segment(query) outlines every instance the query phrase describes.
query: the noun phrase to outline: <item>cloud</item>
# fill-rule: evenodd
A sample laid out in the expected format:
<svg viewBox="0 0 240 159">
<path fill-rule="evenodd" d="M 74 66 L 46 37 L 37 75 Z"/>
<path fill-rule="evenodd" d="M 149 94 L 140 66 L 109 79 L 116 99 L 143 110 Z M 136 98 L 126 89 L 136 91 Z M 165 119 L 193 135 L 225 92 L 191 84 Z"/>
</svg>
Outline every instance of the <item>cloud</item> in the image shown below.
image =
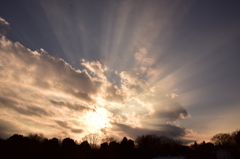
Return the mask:
<svg viewBox="0 0 240 159">
<path fill-rule="evenodd" d="M 82 61 L 81 65 L 85 66 L 85 67 L 95 75 L 101 79 L 106 79 L 106 75 L 105 77 L 104 72 L 106 72 L 108 69 L 108 67 L 103 65 L 98 61 L 93 61 L 91 62 L 85 61 L 83 58 Z"/>
<path fill-rule="evenodd" d="M 56 121 L 57 124 L 63 128 L 67 129 L 74 133 L 80 134 L 81 133 L 85 131 L 82 129 L 76 128 L 72 128 L 70 124 L 68 122 L 64 121 Z"/>
<path fill-rule="evenodd" d="M 4 119 L 0 119 L 0 138 L 7 138 L 15 133 L 19 133 L 17 132 L 21 131 L 21 133 L 25 133 L 27 131 L 23 131 L 25 130 L 23 129 L 17 124 L 11 121 Z"/>
<path fill-rule="evenodd" d="M 8 28 L 9 30 L 9 25 L 10 25 L 6 20 L 0 17 L 0 35 L 3 34 L 1 35 L 6 35 L 7 31 Z"/>
<path fill-rule="evenodd" d="M 188 114 L 186 110 L 180 106 L 178 106 L 180 107 L 176 109 L 172 108 L 172 110 L 159 110 L 155 111 L 153 115 L 152 116 L 152 117 L 157 118 L 161 118 L 162 120 L 169 121 L 176 121 L 174 120 L 185 118 L 187 115 L 188 117 Z"/>
<path fill-rule="evenodd" d="M 133 70 L 128 70 L 122 71 L 116 70 L 112 70 L 98 61 L 89 62 L 83 59 L 81 64 L 87 69 L 77 70 L 62 59 L 51 56 L 43 49 L 36 51 L 32 51 L 19 43 L 8 40 L 5 36 L 1 36 L 0 41 L 0 91 L 0 108 L 2 111 L 1 115 L 8 118 L 24 127 L 26 132 L 42 132 L 49 136 L 59 135 L 79 138 L 79 134 L 83 136 L 89 133 L 113 134 L 115 135 L 120 134 L 129 136 L 134 138 L 138 135 L 153 133 L 171 137 L 180 138 L 187 134 L 185 129 L 174 125 L 168 124 L 188 116 L 187 112 L 178 102 L 176 93 L 167 93 L 159 87 L 150 85 L 144 75 Z M 136 60 L 142 59 L 142 66 L 151 68 L 152 60 L 148 59 L 146 49 L 142 49 L 139 54 L 136 54 Z M 111 71 L 115 72 L 120 82 L 117 84 L 109 81 L 107 75 Z M 4 132 L 8 132 L 11 130 L 6 128 Z M 23 129 L 17 129 L 21 132 Z"/>
<path fill-rule="evenodd" d="M 138 73 L 130 72 L 128 72 L 124 71 L 120 73 L 122 88 L 123 90 L 129 97 L 143 92 L 146 91 L 148 91 L 149 87 L 147 83 Z"/>
<path fill-rule="evenodd" d="M 0 25 L 10 25 L 6 20 L 0 17 Z"/>
<path fill-rule="evenodd" d="M 90 76 L 86 70 L 81 71 L 73 69 L 71 66 L 62 59 L 53 57 L 49 55 L 45 54 L 41 54 L 35 51 L 31 51 L 23 46 L 19 43 L 13 43 L 6 39 L 3 35 L 0 42 L 1 52 L 0 56 L 2 60 L 1 69 L 2 67 L 1 76 L 4 73 L 5 80 L 12 81 L 18 80 L 20 84 L 21 83 L 47 90 L 58 91 L 75 96 L 76 97 L 89 102 L 92 101 L 92 95 L 96 94 L 101 84 L 101 82 L 96 79 L 90 77 Z"/>
<path fill-rule="evenodd" d="M 82 61 L 81 65 L 85 66 L 90 72 L 90 75 L 97 78 L 100 81 L 102 81 L 101 90 L 98 91 L 102 93 L 102 97 L 106 100 L 112 102 L 120 102 L 120 103 L 124 101 L 124 96 L 122 92 L 118 87 L 119 86 L 115 85 L 109 81 L 108 81 L 106 76 L 105 74 L 109 69 L 107 66 L 103 65 L 98 61 L 93 61 L 91 62 L 85 61 L 83 58 Z"/>
<path fill-rule="evenodd" d="M 71 132 L 79 134 L 83 132 L 85 130 L 81 129 L 71 129 Z"/>
<path fill-rule="evenodd" d="M 189 115 L 186 110 L 178 101 L 176 97 L 177 97 L 177 94 L 174 94 L 174 96 L 170 96 L 167 94 L 166 94 L 164 90 L 159 87 L 152 87 L 152 92 L 154 93 L 148 94 L 147 94 L 141 98 L 145 101 L 145 102 L 151 104 L 153 111 L 147 115 L 149 116 L 147 117 L 158 119 L 160 118 L 163 121 L 169 122 L 171 121 L 175 121 L 175 120 L 184 118 L 189 116 Z"/>
<path fill-rule="evenodd" d="M 107 89 L 106 87 L 105 94 L 106 94 L 105 98 L 107 101 L 120 103 L 124 101 L 124 95 L 122 91 L 116 86 L 118 85 L 108 84 Z"/>
<path fill-rule="evenodd" d="M 156 126 L 157 129 L 150 129 L 137 127 L 133 127 L 123 124 L 116 123 L 112 123 L 114 126 L 113 130 L 114 129 L 116 131 L 120 131 L 124 132 L 127 136 L 129 136 L 134 139 L 136 138 L 136 136 L 144 135 L 149 134 L 155 134 L 161 136 L 165 136 L 173 138 L 178 138 L 183 137 L 186 133 L 184 128 L 181 128 L 174 125 L 166 124 L 161 124 Z"/>
<path fill-rule="evenodd" d="M 3 108 L 11 109 L 21 114 L 31 116 L 40 116 L 38 117 L 48 116 L 51 114 L 47 112 L 43 109 L 35 106 L 23 105 L 11 99 L 4 97 L 6 98 L 0 97 L 0 103 L 1 103 L 0 107 L 5 107 Z"/>
<path fill-rule="evenodd" d="M 73 110 L 78 111 L 91 110 L 95 110 L 90 108 L 77 103 L 64 101 L 60 100 L 49 99 L 50 102 L 57 107 L 66 107 Z"/>
<path fill-rule="evenodd" d="M 147 56 L 147 52 L 146 48 L 140 48 L 138 52 L 135 53 L 135 58 L 139 63 L 140 61 L 140 65 L 143 67 L 149 67 L 154 63 L 154 59 L 152 58 L 148 58 Z"/>
<path fill-rule="evenodd" d="M 140 73 L 144 75 L 149 78 L 153 78 L 153 76 L 158 76 L 159 72 L 160 71 L 155 69 L 151 66 L 153 65 L 155 61 L 154 58 L 149 58 L 148 56 L 148 52 L 146 48 L 142 47 L 143 48 L 139 48 L 138 53 L 137 51 L 134 55 L 136 62 L 137 60 L 138 66 L 138 67 L 133 70 L 135 70 Z"/>
<path fill-rule="evenodd" d="M 62 127 L 67 128 L 67 129 L 71 127 L 69 125 L 68 122 L 64 121 L 56 121 L 56 123 Z"/>
<path fill-rule="evenodd" d="M 14 43 L 10 41 L 3 36 L 1 36 L 0 43 L 0 102 L 1 116 L 5 116 L 16 123 L 16 131 L 13 133 L 40 132 L 45 134 L 48 136 L 59 136 L 68 134 L 70 136 L 74 137 L 74 134 L 78 134 L 84 132 L 81 127 L 83 126 L 81 117 L 88 111 L 94 111 L 94 107 L 91 105 L 93 96 L 97 94 L 97 89 L 101 82 L 93 78 L 84 70 L 80 71 L 74 69 L 62 59 L 53 57 L 49 55 L 42 49 L 40 49 L 40 53 L 36 51 L 32 51 L 26 48 L 19 43 Z M 70 123 L 71 127 L 62 134 L 62 129 L 59 124 L 65 122 Z M 3 128 L 4 134 L 12 135 L 13 131 L 5 126 Z M 19 127 L 25 127 L 24 131 Z M 59 120 L 58 124 L 54 120 Z"/>
</svg>

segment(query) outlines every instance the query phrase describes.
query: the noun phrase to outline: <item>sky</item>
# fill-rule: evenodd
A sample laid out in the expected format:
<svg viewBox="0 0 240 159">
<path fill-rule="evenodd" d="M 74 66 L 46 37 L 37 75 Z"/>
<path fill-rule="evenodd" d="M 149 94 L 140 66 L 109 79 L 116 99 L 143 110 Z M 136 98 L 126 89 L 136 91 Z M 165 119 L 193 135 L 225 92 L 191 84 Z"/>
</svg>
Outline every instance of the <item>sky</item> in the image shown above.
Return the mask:
<svg viewBox="0 0 240 159">
<path fill-rule="evenodd" d="M 139 135 L 153 134 L 162 135 L 181 140 L 185 143 L 209 141 L 213 135 L 222 132 L 231 132 L 239 129 L 240 113 L 240 9 L 239 1 L 173 0 L 99 0 L 34 0 L 9 0 L 1 2 L 0 11 L 0 138 L 6 138 L 16 133 L 20 134 L 41 133 L 50 138 L 55 137 L 61 138 L 70 137 L 79 140 L 86 135 L 91 133 L 98 134 L 101 138 L 112 137 L 119 139 L 125 136 L 134 140 Z"/>
</svg>

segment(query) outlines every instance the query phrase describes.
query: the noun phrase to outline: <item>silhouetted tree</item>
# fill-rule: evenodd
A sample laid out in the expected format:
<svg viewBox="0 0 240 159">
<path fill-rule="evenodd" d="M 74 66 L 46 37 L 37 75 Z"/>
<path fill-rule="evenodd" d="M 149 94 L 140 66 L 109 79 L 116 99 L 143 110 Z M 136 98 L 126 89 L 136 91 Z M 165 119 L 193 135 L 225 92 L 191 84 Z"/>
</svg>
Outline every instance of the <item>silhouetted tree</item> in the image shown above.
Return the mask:
<svg viewBox="0 0 240 159">
<path fill-rule="evenodd" d="M 236 130 L 238 131 L 234 131 L 232 134 L 233 139 L 236 145 L 240 146 L 240 130 Z"/>
<path fill-rule="evenodd" d="M 62 142 L 61 148 L 62 154 L 62 158 L 73 158 L 74 154 L 76 150 L 76 146 L 77 146 L 73 139 L 69 138 L 65 138 Z"/>
<path fill-rule="evenodd" d="M 30 133 L 28 136 L 28 137 L 31 141 L 35 141 L 39 143 L 43 142 L 46 138 L 45 138 L 43 134 L 39 134 L 35 133 L 34 135 L 34 133 Z"/>
<path fill-rule="evenodd" d="M 220 133 L 215 135 L 214 135 L 211 140 L 214 144 L 215 145 L 223 147 L 226 147 L 224 148 L 231 146 L 233 144 L 233 140 L 232 136 L 228 133 Z"/>
<path fill-rule="evenodd" d="M 235 131 L 231 134 L 234 142 L 234 147 L 233 145 L 234 149 L 233 147 L 234 151 L 232 152 L 233 156 L 238 157 L 240 158 L 240 130 L 237 130 Z"/>
<path fill-rule="evenodd" d="M 86 151 L 91 149 L 91 147 L 89 143 L 87 142 L 89 141 L 84 141 L 80 144 L 80 148 L 85 150 Z"/>
<path fill-rule="evenodd" d="M 104 150 L 104 151 L 108 149 L 108 143 L 106 142 L 104 143 L 102 143 L 100 147 L 100 150 Z"/>
<path fill-rule="evenodd" d="M 41 147 L 41 143 L 46 139 L 43 135 L 44 134 L 40 134 L 34 133 L 36 134 L 30 133 L 28 136 L 28 137 L 30 140 L 30 152 L 31 156 L 41 156 L 39 155 Z"/>
<path fill-rule="evenodd" d="M 105 142 L 101 144 L 100 149 L 100 154 L 99 158 L 102 159 L 108 159 L 109 158 L 108 151 L 108 144 L 109 143 Z"/>
<path fill-rule="evenodd" d="M 135 147 L 134 142 L 134 141 L 130 139 L 128 140 L 125 136 L 121 142 L 121 144 L 120 144 L 123 149 L 126 150 L 130 150 L 134 149 L 134 145 Z"/>
<path fill-rule="evenodd" d="M 88 141 L 88 142 L 92 149 L 93 148 L 98 148 L 101 140 L 101 136 L 100 138 L 99 134 L 92 133 L 90 134 L 89 134 L 82 138 L 83 141 Z"/>
<path fill-rule="evenodd" d="M 31 147 L 29 138 L 22 136 L 24 135 L 14 134 L 14 135 L 8 138 L 6 142 L 6 151 L 5 155 L 9 157 L 5 157 L 8 158 L 30 158 L 31 154 Z"/>
<path fill-rule="evenodd" d="M 155 149 L 159 148 L 159 138 L 154 134 L 148 134 L 150 135 L 146 135 L 138 136 L 135 141 L 137 144 L 137 148 L 140 150 L 147 151 L 151 151 Z"/>
<path fill-rule="evenodd" d="M 191 147 L 194 151 L 195 150 L 198 148 L 198 145 L 196 141 L 195 140 L 194 144 L 190 145 L 190 149 Z"/>
<path fill-rule="evenodd" d="M 134 143 L 131 139 L 129 140 L 125 137 L 124 137 L 121 142 L 120 145 L 120 153 L 122 158 L 133 158 L 132 155 L 133 155 L 134 147 Z"/>
<path fill-rule="evenodd" d="M 84 141 L 79 145 L 77 145 L 77 148 L 74 158 L 88 159 L 87 158 L 89 151 L 90 153 L 91 147 L 88 142 L 89 141 Z"/>
<path fill-rule="evenodd" d="M 181 142 L 178 140 L 173 139 L 163 136 L 158 136 L 154 134 L 148 134 L 150 135 L 146 135 L 138 136 L 136 140 L 138 150 L 139 150 L 146 153 L 148 158 L 153 157 L 159 155 L 165 156 L 172 155 L 179 155 L 182 153 L 180 152 L 181 146 Z"/>
<path fill-rule="evenodd" d="M 5 147 L 5 143 L 6 145 L 5 139 L 4 141 L 1 137 L 0 139 L 0 158 L 3 158 L 6 150 Z"/>
<path fill-rule="evenodd" d="M 53 138 L 49 140 L 45 139 L 43 143 L 42 144 L 42 148 L 43 158 L 50 159 L 55 158 L 59 158 L 59 154 L 60 148 L 59 142 L 57 138 Z"/>
<path fill-rule="evenodd" d="M 211 159 L 216 158 L 216 151 L 220 148 L 226 149 L 234 158 L 240 158 L 240 129 L 231 133 L 222 133 L 214 135 L 212 139 L 213 143 L 203 141 L 202 143 L 195 142 L 190 147 L 182 145 L 181 141 L 163 136 L 158 136 L 153 134 L 138 136 L 135 142 L 125 136 L 120 143 L 118 143 L 112 139 L 101 140 L 106 142 L 101 143 L 100 149 L 97 149 L 100 139 L 99 135 L 91 134 L 86 136 L 84 141 L 78 146 L 72 138 L 65 138 L 60 145 L 58 138 L 46 139 L 42 134 L 29 134 L 27 138 L 22 135 L 15 134 L 6 140 L 0 139 L 0 159 L 4 158 L 33 159 L 50 159 L 54 158 L 59 159 L 69 159 L 73 158 L 80 159 L 130 159 L 134 158 L 143 159 L 151 159 L 157 155 L 164 156 L 173 156 L 182 155 L 198 159 Z M 93 146 L 90 145 L 88 141 L 91 141 Z"/>
</svg>

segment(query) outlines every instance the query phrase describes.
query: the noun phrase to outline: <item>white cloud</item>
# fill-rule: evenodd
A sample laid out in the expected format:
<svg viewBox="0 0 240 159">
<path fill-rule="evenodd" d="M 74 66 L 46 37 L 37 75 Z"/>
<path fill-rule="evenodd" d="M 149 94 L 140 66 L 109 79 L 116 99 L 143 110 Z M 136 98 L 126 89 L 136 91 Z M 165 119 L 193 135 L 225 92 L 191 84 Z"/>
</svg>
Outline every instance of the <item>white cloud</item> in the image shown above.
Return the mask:
<svg viewBox="0 0 240 159">
<path fill-rule="evenodd" d="M 95 75 L 96 75 L 101 79 L 106 80 L 106 76 L 104 75 L 104 71 L 105 73 L 108 69 L 109 68 L 103 65 L 98 61 L 89 62 L 84 60 L 83 58 L 81 65 L 85 66 L 88 70 L 89 70 Z"/>
<path fill-rule="evenodd" d="M 92 96 L 97 93 L 98 90 L 102 83 L 96 79 L 91 77 L 86 70 L 81 70 L 83 71 L 73 69 L 71 66 L 62 59 L 56 58 L 46 54 L 40 54 L 36 52 L 31 51 L 18 43 L 13 43 L 3 37 L 2 37 L 0 42 L 1 52 L 0 56 L 2 60 L 0 65 L 2 69 L 0 73 L 0 77 L 4 78 L 1 80 L 16 82 L 24 84 L 42 89 L 54 91 L 59 91 L 66 94 L 69 94 L 86 101 L 92 101 Z"/>
</svg>

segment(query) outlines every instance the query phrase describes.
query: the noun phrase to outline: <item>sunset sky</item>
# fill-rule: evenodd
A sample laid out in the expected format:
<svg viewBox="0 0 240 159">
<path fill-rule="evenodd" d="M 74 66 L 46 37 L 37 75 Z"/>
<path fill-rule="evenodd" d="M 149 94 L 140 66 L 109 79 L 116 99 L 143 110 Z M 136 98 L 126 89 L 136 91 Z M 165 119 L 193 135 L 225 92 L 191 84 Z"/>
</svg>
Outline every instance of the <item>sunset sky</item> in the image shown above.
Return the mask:
<svg viewBox="0 0 240 159">
<path fill-rule="evenodd" d="M 139 135 L 154 134 L 180 139 L 185 143 L 196 141 L 209 141 L 212 136 L 221 132 L 230 132 L 240 129 L 240 1 L 174 0 L 42 0 L 7 0 L 1 2 L 0 11 L 0 138 L 6 138 L 16 133 L 27 135 L 29 133 L 41 133 L 48 137 L 69 137 L 79 140 L 86 135 L 92 133 L 98 133 L 102 138 L 111 137 L 119 139 L 125 136 L 134 139 Z"/>
</svg>

